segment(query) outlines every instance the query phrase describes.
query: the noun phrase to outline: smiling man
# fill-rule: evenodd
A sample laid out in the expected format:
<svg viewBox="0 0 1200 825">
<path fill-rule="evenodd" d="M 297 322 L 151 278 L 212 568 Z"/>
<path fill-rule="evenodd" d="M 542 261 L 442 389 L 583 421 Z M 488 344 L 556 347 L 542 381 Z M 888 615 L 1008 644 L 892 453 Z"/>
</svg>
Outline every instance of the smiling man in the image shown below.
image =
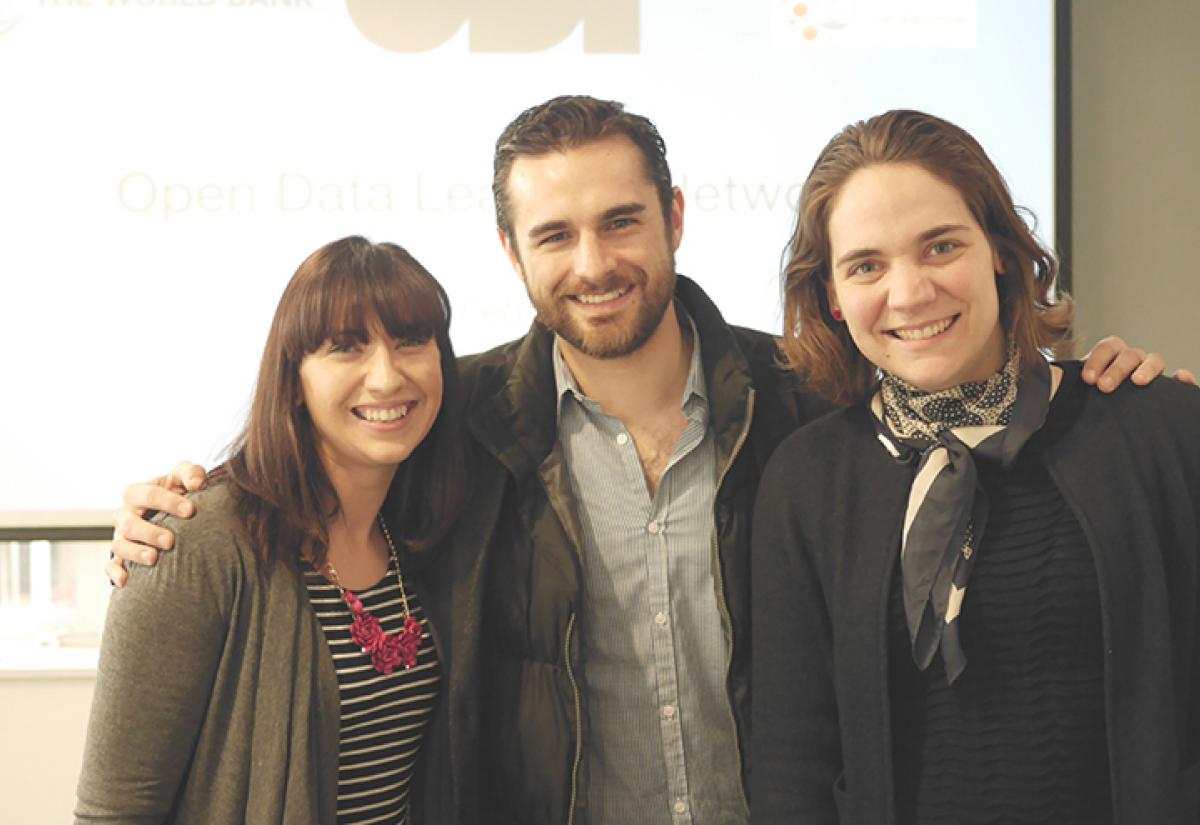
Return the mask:
<svg viewBox="0 0 1200 825">
<path fill-rule="evenodd" d="M 675 281 L 674 253 L 682 236 L 683 199 L 674 191 L 662 208 L 638 147 L 629 137 L 618 134 L 564 151 L 515 158 L 509 167 L 507 184 L 499 189 L 508 226 L 501 230 L 501 241 L 512 264 L 524 282 L 541 323 L 575 356 L 596 359 L 622 358 L 637 353 L 664 326 L 662 321 L 673 296 Z"/>
<path fill-rule="evenodd" d="M 749 654 L 749 521 L 762 467 L 784 435 L 827 410 L 780 369 L 774 337 L 729 325 L 697 284 L 676 273 L 674 257 L 684 233 L 684 200 L 672 181 L 662 140 L 651 122 L 613 102 L 563 96 L 518 115 L 496 142 L 493 189 L 500 239 L 537 312 L 538 321 L 524 338 L 463 362 L 470 432 L 478 448 L 477 486 L 456 553 L 487 560 L 480 629 L 457 640 L 466 660 L 480 659 L 481 819 L 497 823 L 731 825 L 748 822 Z"/>
<path fill-rule="evenodd" d="M 776 363 L 776 342 L 767 335 L 729 327 L 697 285 L 675 274 L 674 255 L 683 235 L 684 202 L 671 180 L 661 139 L 650 122 L 610 102 L 578 97 L 553 100 L 520 115 L 498 139 L 493 183 L 501 241 L 537 312 L 539 324 L 522 340 L 466 361 L 470 429 L 491 460 L 482 463 L 480 490 L 518 503 L 493 510 L 483 628 L 483 810 L 503 821 L 530 823 L 740 823 L 750 819 L 743 774 L 748 721 L 748 523 L 759 471 L 781 437 L 825 408 L 798 393 Z"/>
<path fill-rule="evenodd" d="M 684 234 L 684 200 L 672 181 L 662 140 L 651 122 L 612 102 L 577 95 L 553 99 L 521 113 L 496 143 L 493 188 L 500 240 L 538 315 L 525 337 L 462 361 L 473 487 L 456 533 L 430 570 L 423 596 L 440 629 L 448 676 L 438 718 L 448 738 L 434 737 L 427 750 L 427 774 L 452 773 L 456 811 L 419 813 L 416 821 L 535 825 L 734 825 L 750 821 L 746 789 L 750 729 L 749 525 L 760 472 L 779 441 L 828 407 L 800 390 L 780 364 L 774 337 L 729 325 L 696 283 L 676 273 L 674 255 Z M 154 484 L 127 488 L 114 545 L 116 556 L 152 564 L 155 557 L 141 542 L 169 548 L 170 535 L 138 518 L 149 508 L 190 515 L 189 503 Z M 1143 358 L 1114 339 L 1095 352 L 1088 368 L 1115 387 Z M 204 477 L 189 464 L 160 483 L 193 489 Z M 1162 372 L 1161 357 L 1153 356 L 1136 374 L 1141 383 Z"/>
</svg>

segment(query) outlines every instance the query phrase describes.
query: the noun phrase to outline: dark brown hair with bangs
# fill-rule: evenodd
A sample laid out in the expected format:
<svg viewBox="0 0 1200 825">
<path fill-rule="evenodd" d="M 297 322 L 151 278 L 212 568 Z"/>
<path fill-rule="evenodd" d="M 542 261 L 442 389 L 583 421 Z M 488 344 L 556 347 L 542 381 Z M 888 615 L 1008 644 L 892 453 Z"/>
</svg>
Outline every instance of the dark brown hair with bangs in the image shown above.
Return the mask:
<svg viewBox="0 0 1200 825">
<path fill-rule="evenodd" d="M 1002 327 L 1015 341 L 1025 364 L 1040 356 L 1045 347 L 1060 355 L 1068 353 L 1072 306 L 1069 296 L 1054 293 L 1058 265 L 1054 255 L 1038 242 L 1015 205 L 1003 177 L 975 139 L 960 127 L 934 116 L 911 110 L 894 110 L 845 127 L 824 147 L 803 187 L 784 276 L 784 358 L 808 390 L 837 403 L 857 403 L 871 397 L 878 383 L 876 368 L 858 351 L 844 323 L 833 320 L 826 293 L 832 270 L 828 225 L 831 211 L 844 184 L 856 172 L 871 165 L 912 162 L 955 188 L 1001 259 L 1003 271 L 996 276 Z"/>
<path fill-rule="evenodd" d="M 338 511 L 336 494 L 319 459 L 316 434 L 305 404 L 299 372 L 302 360 L 332 338 L 346 336 L 365 343 L 376 320 L 394 339 L 416 341 L 437 340 L 444 391 L 441 409 L 428 435 L 398 468 L 384 507 L 393 534 L 415 552 L 427 550 L 445 534 L 458 512 L 465 482 L 461 446 L 458 373 L 449 335 L 451 312 L 446 292 L 427 270 L 400 246 L 355 236 L 341 239 L 318 249 L 301 264 L 281 296 L 265 345 L 253 402 L 245 427 L 229 449 L 229 457 L 216 474 L 235 485 L 242 522 L 269 563 L 282 562 L 295 570 L 299 557 L 311 558 L 318 567 L 326 559 L 329 524 Z"/>
</svg>

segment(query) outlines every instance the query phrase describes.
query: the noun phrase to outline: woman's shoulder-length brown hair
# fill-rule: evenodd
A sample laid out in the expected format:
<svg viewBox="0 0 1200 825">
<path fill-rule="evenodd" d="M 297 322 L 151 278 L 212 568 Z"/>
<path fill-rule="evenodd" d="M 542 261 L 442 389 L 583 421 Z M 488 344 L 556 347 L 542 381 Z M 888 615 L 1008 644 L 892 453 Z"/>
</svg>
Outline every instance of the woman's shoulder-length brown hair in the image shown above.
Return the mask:
<svg viewBox="0 0 1200 825">
<path fill-rule="evenodd" d="M 840 404 L 858 403 L 870 397 L 878 384 L 878 370 L 857 349 L 844 324 L 832 319 L 826 291 L 832 272 L 828 227 L 831 210 L 843 185 L 857 170 L 883 163 L 913 163 L 955 187 L 1001 259 L 1003 271 L 997 279 L 1001 322 L 1007 334 L 1014 338 L 1023 361 L 1042 357 L 1041 350 L 1050 349 L 1062 354 L 1068 346 L 1072 307 L 1069 296 L 1055 293 L 1056 258 L 1038 242 L 1014 203 L 1005 181 L 977 141 L 963 129 L 940 118 L 913 110 L 894 110 L 845 127 L 822 150 L 802 188 L 796 222 L 783 275 L 784 307 L 783 358 L 809 391 Z"/>
<path fill-rule="evenodd" d="M 305 405 L 299 373 L 301 361 L 337 333 L 366 343 L 375 321 L 395 340 L 437 341 L 444 392 L 441 409 L 428 435 L 398 468 L 384 507 L 392 534 L 414 552 L 428 549 L 447 532 L 458 513 L 465 485 L 458 370 L 449 335 L 451 312 L 447 295 L 435 278 L 402 247 L 351 235 L 312 252 L 293 275 L 278 304 L 265 345 L 251 408 L 244 428 L 229 449 L 229 457 L 216 474 L 234 486 L 240 515 L 250 536 L 269 563 L 282 562 L 293 569 L 301 556 L 323 564 L 327 550 L 329 524 L 337 512 L 336 496 L 318 455 L 317 436 Z"/>
</svg>

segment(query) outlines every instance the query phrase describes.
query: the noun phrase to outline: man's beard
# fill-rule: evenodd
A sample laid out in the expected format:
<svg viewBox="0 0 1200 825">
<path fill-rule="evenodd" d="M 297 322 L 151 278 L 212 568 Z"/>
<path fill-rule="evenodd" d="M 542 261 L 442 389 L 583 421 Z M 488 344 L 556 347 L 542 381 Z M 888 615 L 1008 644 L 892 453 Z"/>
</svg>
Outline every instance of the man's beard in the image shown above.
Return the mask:
<svg viewBox="0 0 1200 825">
<path fill-rule="evenodd" d="M 644 345 L 659 327 L 673 299 L 676 281 L 673 259 L 666 262 L 669 274 L 652 278 L 643 270 L 637 270 L 633 279 L 608 278 L 600 285 L 583 288 L 576 282 L 558 289 L 554 295 L 540 299 L 529 293 L 540 323 L 580 353 L 596 359 L 618 358 L 634 353 Z M 636 311 L 631 318 L 624 312 L 620 318 L 589 319 L 571 311 L 574 301 L 566 296 L 574 294 L 600 293 L 631 286 L 642 294 L 633 296 L 637 301 Z"/>
</svg>

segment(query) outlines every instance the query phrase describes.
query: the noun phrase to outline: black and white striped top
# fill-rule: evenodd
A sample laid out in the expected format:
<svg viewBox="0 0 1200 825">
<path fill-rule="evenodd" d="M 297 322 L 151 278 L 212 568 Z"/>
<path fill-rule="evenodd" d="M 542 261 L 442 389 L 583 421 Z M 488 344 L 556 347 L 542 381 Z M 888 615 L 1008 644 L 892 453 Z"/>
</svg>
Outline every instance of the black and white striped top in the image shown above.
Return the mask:
<svg viewBox="0 0 1200 825">
<path fill-rule="evenodd" d="M 388 676 L 375 671 L 369 657 L 350 640 L 349 629 L 353 617 L 339 590 L 306 564 L 304 571 L 308 594 L 332 652 L 340 693 L 340 733 L 337 805 L 339 825 L 374 823 L 405 823 L 408 819 L 408 792 L 425 731 L 435 704 L 441 673 L 430 625 L 409 579 L 404 582 L 410 613 L 422 624 L 423 632 L 415 667 L 409 670 L 398 667 Z M 372 588 L 354 592 L 361 600 L 365 609 L 378 619 L 387 633 L 399 633 L 405 620 L 394 558 L 384 578 Z"/>
</svg>

